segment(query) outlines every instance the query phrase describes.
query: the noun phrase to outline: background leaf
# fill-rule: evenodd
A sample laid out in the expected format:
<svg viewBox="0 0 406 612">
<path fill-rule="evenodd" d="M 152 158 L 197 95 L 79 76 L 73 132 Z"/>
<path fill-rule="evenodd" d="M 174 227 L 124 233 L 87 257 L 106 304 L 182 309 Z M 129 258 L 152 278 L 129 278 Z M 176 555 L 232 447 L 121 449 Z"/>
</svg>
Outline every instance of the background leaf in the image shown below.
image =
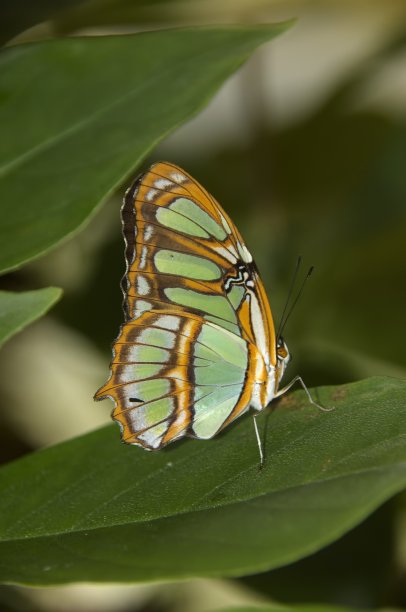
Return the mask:
<svg viewBox="0 0 406 612">
<path fill-rule="evenodd" d="M 388 599 L 388 594 L 394 582 L 393 578 L 394 574 L 393 551 L 397 549 L 397 520 L 401 494 L 389 500 L 366 519 L 342 537 L 313 554 L 294 563 L 263 573 L 239 578 L 240 583 L 271 601 L 288 602 L 292 605 L 300 605 L 304 603 L 325 602 L 326 604 L 345 605 L 359 609 L 376 609 L 384 606 Z"/>
<path fill-rule="evenodd" d="M 258 470 L 258 453 L 250 419 L 246 419 L 211 441 L 184 441 L 156 454 L 118 444 L 118 432 L 111 426 L 34 454 L 3 468 L 0 474 L 1 539 L 0 550 L 0 576 L 2 581 L 32 584 L 49 584 L 80 580 L 107 581 L 139 581 L 198 576 L 241 575 L 283 565 L 307 555 L 339 537 L 406 484 L 406 383 L 395 379 L 375 378 L 344 386 L 321 390 L 314 394 L 326 405 L 336 405 L 336 411 L 321 413 L 308 404 L 303 391 L 284 398 L 269 420 L 266 435 L 267 463 L 262 471 Z"/>
<path fill-rule="evenodd" d="M 97 205 L 109 196 L 159 140 L 205 105 L 224 80 L 246 60 L 255 48 L 285 30 L 290 24 L 286 23 L 262 26 L 162 31 L 134 35 L 68 39 L 8 48 L 2 52 L 0 67 L 1 82 L 0 119 L 3 129 L 0 153 L 0 188 L 3 205 L 3 221 L 0 232 L 0 270 L 12 269 L 48 250 L 65 237 L 72 234 L 89 216 Z"/>
<path fill-rule="evenodd" d="M 23 292 L 12 292 L 0 291 L 0 346 L 12 336 L 20 331 L 32 322 L 46 313 L 53 304 L 60 298 L 62 293 L 60 289 L 52 287 L 42 289 Z"/>
</svg>

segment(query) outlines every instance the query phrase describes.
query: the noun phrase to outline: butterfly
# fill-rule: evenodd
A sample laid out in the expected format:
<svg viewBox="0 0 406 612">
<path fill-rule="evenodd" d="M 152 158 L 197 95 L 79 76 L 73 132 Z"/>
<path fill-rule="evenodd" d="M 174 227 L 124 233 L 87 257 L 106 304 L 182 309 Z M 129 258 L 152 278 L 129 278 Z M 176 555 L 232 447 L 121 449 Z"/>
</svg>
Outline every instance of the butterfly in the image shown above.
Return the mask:
<svg viewBox="0 0 406 612">
<path fill-rule="evenodd" d="M 313 402 L 301 378 L 296 376 L 284 389 L 280 384 L 290 359 L 289 350 L 280 333 L 276 333 L 268 300 L 255 263 L 236 226 L 216 200 L 184 170 L 169 162 L 154 163 L 127 191 L 122 208 L 122 219 L 125 244 L 126 273 L 122 281 L 125 321 L 114 344 L 110 379 L 94 394 L 97 400 L 110 398 L 116 403 L 111 417 L 120 425 L 122 441 L 155 451 L 185 436 L 203 439 L 210 439 L 250 408 L 258 414 L 274 399 L 285 393 L 296 382 L 300 382 Z M 264 457 L 256 424 L 255 429 L 262 462 Z"/>
</svg>

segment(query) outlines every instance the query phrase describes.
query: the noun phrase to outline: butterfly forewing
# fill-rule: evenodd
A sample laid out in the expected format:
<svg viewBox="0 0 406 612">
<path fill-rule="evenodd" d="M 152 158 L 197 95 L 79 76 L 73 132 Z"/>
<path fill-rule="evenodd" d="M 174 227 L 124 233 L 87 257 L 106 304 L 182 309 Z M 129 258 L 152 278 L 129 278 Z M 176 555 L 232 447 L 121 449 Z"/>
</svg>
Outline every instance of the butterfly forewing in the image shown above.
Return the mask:
<svg viewBox="0 0 406 612">
<path fill-rule="evenodd" d="M 274 362 L 274 330 L 267 298 L 251 257 L 238 231 L 230 219 L 210 194 L 185 172 L 172 164 L 162 162 L 153 165 L 127 192 L 122 211 L 127 267 L 123 285 L 126 320 L 114 345 L 110 379 L 96 394 L 97 399 L 111 396 L 116 406 L 112 417 L 120 423 L 123 441 L 149 448 L 159 448 L 185 435 L 208 439 L 249 407 L 255 384 L 266 382 L 268 364 Z"/>
</svg>

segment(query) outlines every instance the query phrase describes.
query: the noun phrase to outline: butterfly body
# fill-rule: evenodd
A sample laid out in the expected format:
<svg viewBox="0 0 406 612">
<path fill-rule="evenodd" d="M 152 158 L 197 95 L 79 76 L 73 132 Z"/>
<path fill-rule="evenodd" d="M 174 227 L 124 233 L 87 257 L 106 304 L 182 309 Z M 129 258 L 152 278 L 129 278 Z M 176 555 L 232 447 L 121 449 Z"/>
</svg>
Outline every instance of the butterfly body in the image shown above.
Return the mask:
<svg viewBox="0 0 406 612">
<path fill-rule="evenodd" d="M 111 398 L 116 403 L 112 417 L 120 424 L 123 441 L 151 450 L 160 448 L 184 436 L 209 439 L 250 408 L 260 411 L 277 395 L 280 381 L 290 357 L 285 343 L 276 337 L 268 299 L 253 259 L 235 225 L 213 197 L 187 173 L 173 164 L 158 162 L 142 175 L 126 193 L 122 213 L 127 269 L 123 282 L 125 321 L 114 344 L 110 379 L 96 392 L 95 399 Z"/>
</svg>

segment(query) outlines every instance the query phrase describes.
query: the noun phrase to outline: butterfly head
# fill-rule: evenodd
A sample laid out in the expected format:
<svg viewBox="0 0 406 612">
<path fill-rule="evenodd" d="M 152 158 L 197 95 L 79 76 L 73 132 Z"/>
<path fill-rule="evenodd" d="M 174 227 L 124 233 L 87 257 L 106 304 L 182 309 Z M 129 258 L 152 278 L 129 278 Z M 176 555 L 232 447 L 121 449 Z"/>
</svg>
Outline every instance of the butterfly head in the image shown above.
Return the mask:
<svg viewBox="0 0 406 612">
<path fill-rule="evenodd" d="M 276 345 L 276 362 L 272 363 L 267 363 L 265 360 L 265 365 L 267 372 L 266 378 L 262 383 L 262 387 L 261 391 L 258 389 L 251 399 L 251 406 L 257 410 L 263 410 L 273 399 L 277 394 L 280 383 L 286 368 L 291 358 L 287 345 L 281 336 L 279 336 Z"/>
<path fill-rule="evenodd" d="M 277 340 L 276 349 L 276 379 L 279 384 L 284 374 L 286 368 L 288 364 L 291 360 L 291 356 L 289 351 L 287 345 L 282 336 L 279 336 Z"/>
</svg>

